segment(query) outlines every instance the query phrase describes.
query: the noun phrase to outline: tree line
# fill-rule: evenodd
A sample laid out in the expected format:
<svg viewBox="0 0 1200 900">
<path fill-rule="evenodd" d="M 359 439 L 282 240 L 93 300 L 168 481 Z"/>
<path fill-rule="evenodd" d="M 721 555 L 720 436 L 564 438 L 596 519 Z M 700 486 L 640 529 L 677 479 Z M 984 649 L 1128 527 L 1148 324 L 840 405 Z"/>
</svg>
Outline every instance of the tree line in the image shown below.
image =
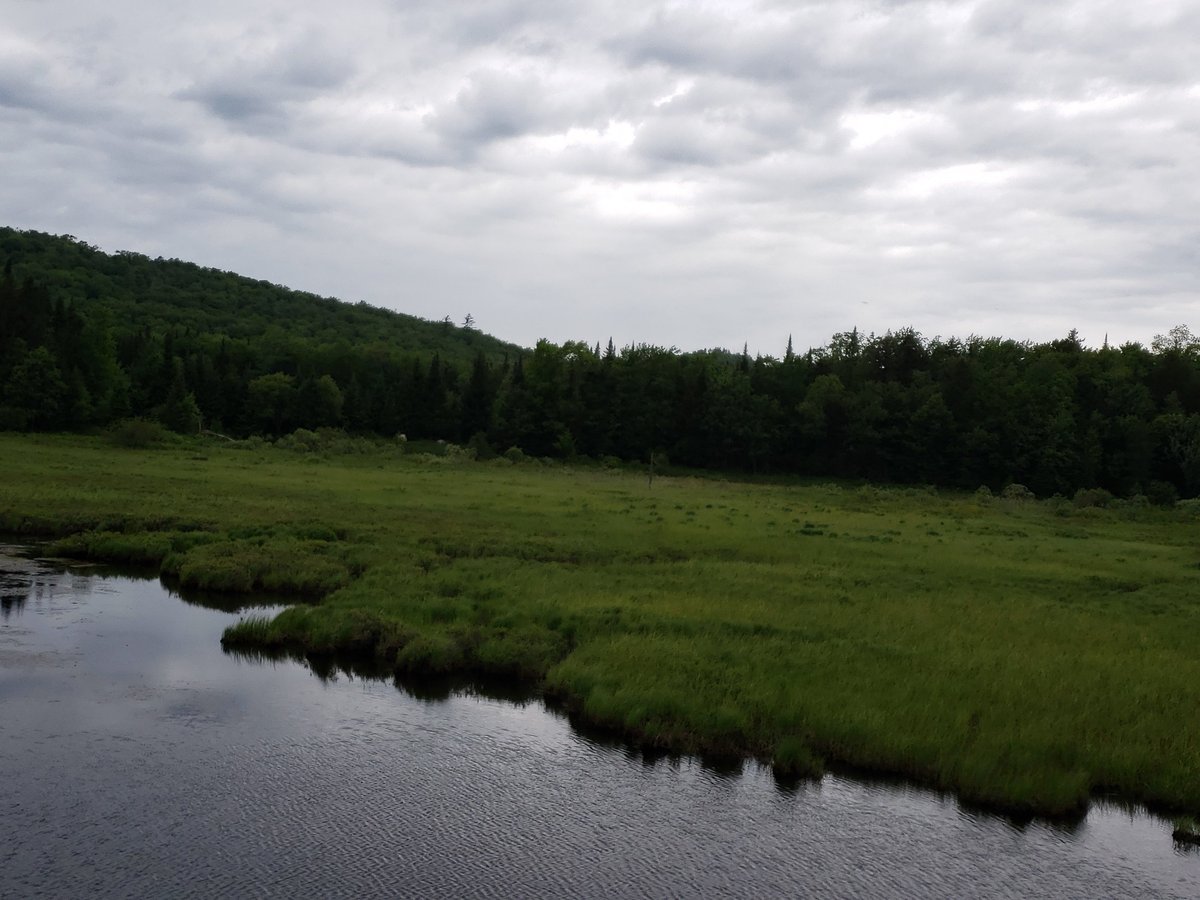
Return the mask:
<svg viewBox="0 0 1200 900">
<path fill-rule="evenodd" d="M 1136 343 L 1088 349 L 1074 331 L 1063 339 L 1039 344 L 997 338 L 927 339 L 908 328 L 882 334 L 838 333 L 824 346 L 772 357 L 716 350 L 686 353 L 660 346 L 538 342 L 534 349 L 451 355 L 350 339 L 333 330 L 296 335 L 269 328 L 239 336 L 153 317 L 114 316 L 110 306 L 71 297 L 32 277 L 18 278 L 9 260 L 0 281 L 0 429 L 50 430 L 97 428 L 128 417 L 150 417 L 179 432 L 214 431 L 234 436 L 280 437 L 297 429 L 338 428 L 354 433 L 471 443 L 483 455 L 515 446 L 534 456 L 646 459 L 653 452 L 679 466 L 797 473 L 970 488 L 1021 483 L 1042 496 L 1098 486 L 1121 496 L 1144 494 L 1160 500 L 1200 495 L 1200 341 L 1179 325 L 1146 347 Z"/>
</svg>

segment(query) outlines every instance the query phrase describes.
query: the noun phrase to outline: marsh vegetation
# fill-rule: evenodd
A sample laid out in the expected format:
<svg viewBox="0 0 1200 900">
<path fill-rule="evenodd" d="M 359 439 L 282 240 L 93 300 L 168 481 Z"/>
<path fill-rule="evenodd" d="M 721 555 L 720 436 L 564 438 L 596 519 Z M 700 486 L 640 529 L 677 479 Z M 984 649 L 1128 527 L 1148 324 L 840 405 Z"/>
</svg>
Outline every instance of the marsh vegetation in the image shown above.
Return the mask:
<svg viewBox="0 0 1200 900">
<path fill-rule="evenodd" d="M 638 471 L 420 454 L 386 442 L 335 455 L 282 449 L 261 441 L 234 444 L 175 441 L 147 450 L 119 448 L 97 438 L 0 435 L 0 529 L 58 537 L 63 555 L 145 563 L 195 587 L 293 592 L 324 598 L 266 618 L 250 616 L 224 634 L 226 645 L 315 655 L 358 654 L 399 672 L 472 672 L 521 678 L 589 722 L 653 749 L 757 757 L 790 774 L 813 774 L 830 761 L 907 777 L 988 806 L 1026 814 L 1075 814 L 1100 792 L 1184 813 L 1200 809 L 1200 688 L 1197 515 L 1194 503 L 1163 509 L 1139 504 L 1056 501 L 845 484 L 755 483 L 675 475 L 648 480 Z"/>
</svg>

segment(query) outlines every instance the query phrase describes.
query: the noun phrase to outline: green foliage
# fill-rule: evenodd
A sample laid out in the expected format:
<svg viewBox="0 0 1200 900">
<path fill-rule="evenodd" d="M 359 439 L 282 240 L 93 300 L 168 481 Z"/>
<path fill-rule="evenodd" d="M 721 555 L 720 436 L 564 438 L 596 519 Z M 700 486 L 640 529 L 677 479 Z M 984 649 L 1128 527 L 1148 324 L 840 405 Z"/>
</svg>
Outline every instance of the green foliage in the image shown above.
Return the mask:
<svg viewBox="0 0 1200 900">
<path fill-rule="evenodd" d="M 177 394 L 169 395 L 160 415 L 163 424 L 172 431 L 181 434 L 197 434 L 200 430 L 202 416 L 193 393 L 189 392 L 181 392 Z"/>
<path fill-rule="evenodd" d="M 1035 499 L 1035 494 L 1024 485 L 1015 483 L 1005 486 L 1001 493 L 1001 497 L 1006 500 L 1019 502 L 1023 502 Z"/>
<path fill-rule="evenodd" d="M 1178 494 L 1174 486 L 1168 482 L 1158 481 L 1151 481 L 1146 488 L 1146 496 L 1151 504 L 1168 507 L 1174 505 L 1178 498 Z"/>
<path fill-rule="evenodd" d="M 279 435 L 284 433 L 295 417 L 297 399 L 293 376 L 280 372 L 275 372 L 252 379 L 247 386 L 247 404 L 248 412 L 257 430 L 270 435 Z"/>
<path fill-rule="evenodd" d="M 397 672 L 412 674 L 443 674 L 464 670 L 466 658 L 461 643 L 451 636 L 434 632 L 420 636 L 409 642 L 397 651 L 394 662 Z"/>
<path fill-rule="evenodd" d="M 134 449 L 144 449 L 162 443 L 165 436 L 162 426 L 157 422 L 142 418 L 131 418 L 118 421 L 109 427 L 108 432 L 109 439 L 117 446 Z"/>
<path fill-rule="evenodd" d="M 177 531 L 125 532 L 93 530 L 74 534 L 56 541 L 49 548 L 53 555 L 136 565 L 161 566 L 174 554 L 180 554 L 215 539 L 214 535 L 197 531 L 181 532 Z"/>
<path fill-rule="evenodd" d="M 474 458 L 483 461 L 489 461 L 496 458 L 496 454 L 484 432 L 480 431 L 473 434 L 467 444 L 467 449 L 474 453 Z"/>
<path fill-rule="evenodd" d="M 879 335 L 852 331 L 832 335 L 828 344 L 798 354 L 790 341 L 782 359 L 716 350 L 691 353 L 641 343 L 623 347 L 539 341 L 531 352 L 502 343 L 448 317 L 437 323 L 303 293 L 174 260 L 152 260 L 133 252 L 110 256 L 72 238 L 0 228 L 0 257 L 13 265 L 0 280 L 0 429 L 83 430 L 133 416 L 155 418 L 180 435 L 205 430 L 238 438 L 271 438 L 336 428 L 358 437 L 406 435 L 417 445 L 439 441 L 467 447 L 481 463 L 492 460 L 493 448 L 521 447 L 536 459 L 647 461 L 650 451 L 682 467 L 938 485 L 962 489 L 1018 483 L 1041 497 L 1102 490 L 1120 499 L 1144 494 L 1157 504 L 1200 495 L 1200 353 L 1189 327 L 1178 325 L 1145 346 L 1088 349 L 1076 332 L 1042 344 L 996 339 L 926 339 L 909 327 Z"/>
<path fill-rule="evenodd" d="M 322 428 L 315 431 L 301 428 L 276 440 L 274 446 L 281 449 L 324 456 L 381 454 L 398 456 L 404 453 L 404 442 L 390 442 L 379 439 L 352 436 L 340 429 Z"/>
<path fill-rule="evenodd" d="M 17 363 L 12 366 L 3 389 L 3 404 L 14 412 L 9 413 L 32 429 L 54 428 L 62 423 L 67 401 L 67 385 L 59 368 L 56 357 L 48 348 L 41 346 L 23 355 Z"/>
<path fill-rule="evenodd" d="M 441 324 L 359 303 L 352 304 L 177 260 L 153 259 L 131 251 L 109 255 L 70 237 L 0 227 L 0 260 L 12 260 L 17 278 L 31 278 L 50 287 L 55 297 L 80 305 L 87 303 L 108 313 L 113 321 L 146 324 L 156 330 L 174 329 L 225 335 L 234 340 L 293 340 L 330 345 L 342 339 L 356 345 L 381 344 L 407 351 L 435 352 L 465 365 L 481 350 L 492 360 L 519 349 L 469 328 L 442 328 Z"/>
<path fill-rule="evenodd" d="M 1115 499 L 1109 491 L 1101 488 L 1094 488 L 1090 489 L 1081 489 L 1075 492 L 1072 503 L 1078 508 L 1102 508 L 1110 506 Z"/>
<path fill-rule="evenodd" d="M 775 750 L 772 762 L 772 767 L 776 777 L 786 779 L 800 777 L 815 778 L 824 773 L 824 762 L 812 750 L 806 741 L 795 737 L 788 737 L 781 740 Z"/>
<path fill-rule="evenodd" d="M 200 545 L 175 559 L 170 567 L 183 586 L 201 589 L 248 593 L 257 590 L 313 596 L 322 596 L 346 585 L 350 579 L 349 567 L 327 543 L 283 538 L 216 541 Z"/>
</svg>

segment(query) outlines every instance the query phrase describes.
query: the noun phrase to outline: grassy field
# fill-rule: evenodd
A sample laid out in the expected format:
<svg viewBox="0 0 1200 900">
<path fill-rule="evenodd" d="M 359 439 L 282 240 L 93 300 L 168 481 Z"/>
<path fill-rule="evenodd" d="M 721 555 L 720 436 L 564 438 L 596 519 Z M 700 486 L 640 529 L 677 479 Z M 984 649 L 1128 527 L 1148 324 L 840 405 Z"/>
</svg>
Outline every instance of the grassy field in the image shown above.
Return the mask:
<svg viewBox="0 0 1200 900">
<path fill-rule="evenodd" d="M 58 550 L 78 556 L 154 564 L 186 585 L 239 590 L 283 590 L 325 596 L 320 604 L 291 607 L 272 621 L 250 618 L 226 633 L 227 646 L 370 655 L 399 672 L 473 671 L 526 678 L 592 724 L 615 729 L 645 745 L 677 751 L 758 757 L 786 773 L 813 774 L 829 761 L 900 775 L 991 807 L 1043 815 L 1077 814 L 1098 792 L 1189 813 L 1200 812 L 1200 518 L 1194 508 L 1079 509 L 1069 503 L 1020 502 L 915 489 L 761 484 L 645 475 L 615 470 L 479 463 L 405 453 L 398 447 L 333 458 L 272 448 L 182 444 L 151 450 L 118 449 L 97 438 L 0 435 L 0 530 L 66 536 Z"/>
</svg>

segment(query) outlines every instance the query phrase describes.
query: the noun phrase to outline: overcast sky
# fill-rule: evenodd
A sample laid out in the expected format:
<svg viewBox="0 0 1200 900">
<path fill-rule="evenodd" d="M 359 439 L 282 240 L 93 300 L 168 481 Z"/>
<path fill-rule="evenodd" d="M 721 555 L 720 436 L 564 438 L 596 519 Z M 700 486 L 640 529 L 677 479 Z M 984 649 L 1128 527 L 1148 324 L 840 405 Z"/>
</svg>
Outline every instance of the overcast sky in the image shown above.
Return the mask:
<svg viewBox="0 0 1200 900">
<path fill-rule="evenodd" d="M 103 248 L 174 257 L 435 319 L 472 314 L 481 329 L 526 346 L 540 338 L 653 342 L 688 349 L 723 346 L 780 356 L 790 332 L 800 350 L 854 326 L 875 333 L 911 325 L 927 337 L 978 334 L 1044 340 L 1077 328 L 1087 343 L 1149 339 L 1175 324 L 1200 322 L 1200 1 L 1154 0 L 820 3 L 497 0 L 442 2 L 163 2 L 9 0 L 0 21 L 0 224 L 78 236 Z"/>
</svg>

